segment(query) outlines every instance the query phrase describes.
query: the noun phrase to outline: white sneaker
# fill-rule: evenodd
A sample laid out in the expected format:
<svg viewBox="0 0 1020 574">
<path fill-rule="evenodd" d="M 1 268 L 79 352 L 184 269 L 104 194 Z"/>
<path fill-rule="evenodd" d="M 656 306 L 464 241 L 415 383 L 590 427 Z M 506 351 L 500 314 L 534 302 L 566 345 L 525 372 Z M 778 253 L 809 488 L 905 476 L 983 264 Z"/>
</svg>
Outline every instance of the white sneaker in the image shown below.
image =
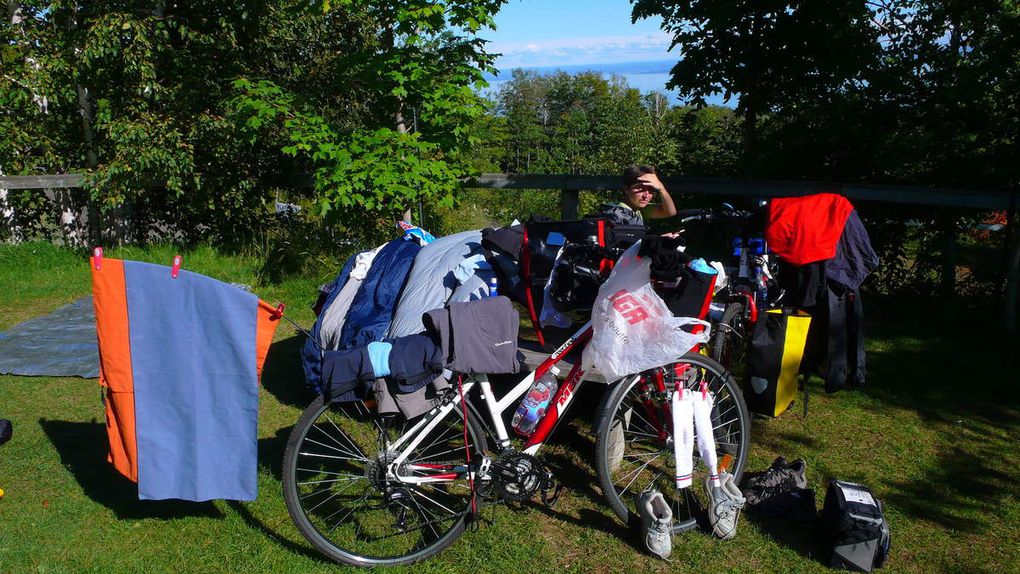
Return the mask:
<svg viewBox="0 0 1020 574">
<path fill-rule="evenodd" d="M 671 542 L 672 532 L 672 511 L 661 493 L 656 490 L 640 492 L 635 497 L 635 503 L 638 513 L 641 518 L 641 531 L 642 539 L 650 553 L 663 559 L 667 560 L 671 554 L 672 546 Z"/>
<path fill-rule="evenodd" d="M 705 485 L 710 501 L 710 505 L 708 510 L 709 522 L 713 529 L 713 533 L 718 537 L 725 540 L 732 539 L 736 534 L 739 513 L 746 501 L 739 489 L 735 485 L 733 475 L 724 471 L 720 476 L 720 487 L 712 487 L 710 476 L 706 478 Z"/>
</svg>

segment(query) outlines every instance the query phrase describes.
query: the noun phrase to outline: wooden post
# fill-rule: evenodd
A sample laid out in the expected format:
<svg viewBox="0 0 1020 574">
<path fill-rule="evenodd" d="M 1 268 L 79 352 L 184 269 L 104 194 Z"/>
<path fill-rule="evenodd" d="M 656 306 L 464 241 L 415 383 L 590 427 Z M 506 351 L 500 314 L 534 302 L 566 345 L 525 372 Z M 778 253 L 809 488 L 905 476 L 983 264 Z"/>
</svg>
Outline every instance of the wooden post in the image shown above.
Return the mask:
<svg viewBox="0 0 1020 574">
<path fill-rule="evenodd" d="M 579 191 L 575 190 L 571 190 L 563 189 L 560 194 L 561 220 L 573 220 L 578 219 L 579 203 Z"/>
<path fill-rule="evenodd" d="M 942 215 L 941 219 L 942 235 L 941 240 L 942 244 L 941 255 L 941 279 L 940 290 L 942 297 L 951 298 L 955 296 L 956 276 L 956 268 L 957 234 L 955 213 L 947 209 Z"/>
<path fill-rule="evenodd" d="M 1009 335 L 1010 342 L 1015 344 L 1017 332 L 1017 313 L 1018 279 L 1020 279 L 1020 233 L 1017 226 L 1020 221 L 1017 216 L 1016 203 L 1016 192 L 1015 188 L 1011 193 L 1009 209 L 1007 213 L 1007 247 L 1009 255 L 1004 300 L 1003 315 L 1004 325 Z"/>
</svg>

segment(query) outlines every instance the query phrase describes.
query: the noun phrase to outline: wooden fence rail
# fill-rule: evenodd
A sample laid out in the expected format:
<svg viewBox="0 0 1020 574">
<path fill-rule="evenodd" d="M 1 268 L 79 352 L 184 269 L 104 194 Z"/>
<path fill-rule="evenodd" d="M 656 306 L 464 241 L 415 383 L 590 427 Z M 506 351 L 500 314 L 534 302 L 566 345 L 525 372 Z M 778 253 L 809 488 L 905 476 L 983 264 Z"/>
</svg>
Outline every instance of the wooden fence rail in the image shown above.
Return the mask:
<svg viewBox="0 0 1020 574">
<path fill-rule="evenodd" d="M 854 201 L 932 206 L 984 210 L 1007 210 L 1009 239 L 1007 243 L 1008 261 L 1004 307 L 1005 323 L 1012 332 L 1016 329 L 1017 299 L 1020 294 L 1020 237 L 1016 217 L 1017 191 L 975 190 L 935 187 L 874 185 L 816 182 L 673 177 L 662 179 L 670 193 L 714 195 L 728 197 L 785 197 L 827 192 L 839 193 Z M 465 181 L 468 187 L 498 189 L 537 189 L 558 190 L 560 194 L 561 218 L 575 220 L 578 216 L 580 191 L 614 191 L 620 188 L 619 176 L 593 175 L 561 175 L 533 174 L 521 175 L 489 173 Z M 0 176 L 0 190 L 73 188 L 82 187 L 84 178 L 79 174 L 27 176 Z M 270 184 L 285 187 L 305 188 L 312 185 L 312 178 L 306 174 L 273 180 Z M 950 260 L 954 251 L 955 232 L 949 232 L 946 237 L 944 269 L 955 269 L 955 262 Z M 948 281 L 954 281 L 954 273 L 949 273 Z"/>
<path fill-rule="evenodd" d="M 703 194 L 730 197 L 786 197 L 828 192 L 841 194 L 854 201 L 879 202 L 992 210 L 1009 209 L 1015 202 L 1016 193 L 996 190 L 974 190 L 932 187 L 871 185 L 816 182 L 780 181 L 674 177 L 662 179 L 663 183 L 671 193 Z M 581 191 L 613 191 L 621 188 L 620 176 L 483 174 L 467 182 L 471 187 L 502 189 L 554 189 L 562 191 L 564 212 L 577 203 L 577 193 Z M 576 218 L 576 208 L 573 213 L 563 213 L 565 217 Z"/>
<path fill-rule="evenodd" d="M 1016 192 L 993 190 L 975 190 L 935 187 L 874 185 L 814 182 L 673 177 L 662 181 L 671 192 L 716 195 L 732 197 L 774 197 L 795 196 L 826 192 L 840 193 L 852 200 L 863 201 L 981 209 L 1008 209 L 1015 200 Z M 472 178 L 466 184 L 472 187 L 502 189 L 543 189 L 558 190 L 569 195 L 582 191 L 614 191 L 620 188 L 620 176 L 588 175 L 552 175 L 536 174 L 520 175 L 491 173 Z M 82 187 L 84 177 L 79 174 L 29 176 L 0 176 L 0 189 L 45 189 Z M 298 176 L 281 180 L 283 186 L 306 187 L 311 185 L 311 178 Z"/>
</svg>

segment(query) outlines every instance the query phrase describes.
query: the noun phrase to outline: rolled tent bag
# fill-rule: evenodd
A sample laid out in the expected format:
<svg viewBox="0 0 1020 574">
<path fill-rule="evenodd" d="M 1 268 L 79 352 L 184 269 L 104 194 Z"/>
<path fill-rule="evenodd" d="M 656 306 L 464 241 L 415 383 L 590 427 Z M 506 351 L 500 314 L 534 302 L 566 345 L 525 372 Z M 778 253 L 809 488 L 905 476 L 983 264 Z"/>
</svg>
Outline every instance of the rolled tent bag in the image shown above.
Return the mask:
<svg viewBox="0 0 1020 574">
<path fill-rule="evenodd" d="M 883 565 L 889 551 L 891 536 L 888 524 L 884 517 L 882 506 L 865 485 L 835 480 L 830 481 L 820 516 L 818 532 L 821 544 L 828 556 L 827 563 L 829 567 L 854 571 L 869 572 Z"/>
<path fill-rule="evenodd" d="M 789 408 L 796 397 L 797 389 L 797 378 L 811 320 L 809 315 L 792 313 L 779 309 L 771 309 L 760 316 L 752 334 L 748 363 L 747 391 L 745 397 L 749 409 L 756 413 L 776 417 Z"/>
</svg>

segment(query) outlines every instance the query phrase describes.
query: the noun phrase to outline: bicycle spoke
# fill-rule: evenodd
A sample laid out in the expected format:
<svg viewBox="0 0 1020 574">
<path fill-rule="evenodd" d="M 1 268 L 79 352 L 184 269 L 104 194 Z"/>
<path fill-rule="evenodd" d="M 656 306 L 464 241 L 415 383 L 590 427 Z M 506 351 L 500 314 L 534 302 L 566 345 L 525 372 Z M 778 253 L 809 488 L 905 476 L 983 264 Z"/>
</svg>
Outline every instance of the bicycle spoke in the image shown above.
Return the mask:
<svg viewBox="0 0 1020 574">
<path fill-rule="evenodd" d="M 342 458 L 346 460 L 356 460 L 363 461 L 368 459 L 363 457 L 359 457 L 357 454 L 338 448 L 328 445 L 310 438 L 306 438 L 306 441 L 323 447 L 330 450 L 340 452 L 344 454 L 351 455 L 347 457 L 333 457 L 336 458 Z"/>
<path fill-rule="evenodd" d="M 340 405 L 321 405 L 313 415 L 309 409 L 288 448 L 284 480 L 287 505 L 302 534 L 319 549 L 336 560 L 351 564 L 397 564 L 419 559 L 450 543 L 462 529 L 472 492 L 463 474 L 468 467 L 464 442 L 464 422 L 459 411 L 446 412 L 446 420 L 423 424 L 414 424 L 396 416 L 382 420 L 359 402 Z M 470 444 L 484 445 L 484 440 L 470 427 Z M 406 479 L 424 480 L 421 484 L 403 483 L 393 472 L 401 473 Z M 408 462 L 399 469 L 391 468 L 397 456 Z M 434 468 L 414 468 L 417 462 L 443 466 Z M 389 450 L 397 441 L 404 445 L 402 450 Z M 458 477 L 453 480 L 434 479 L 440 475 Z M 416 436 L 406 436 L 407 429 L 415 429 Z"/>
<path fill-rule="evenodd" d="M 363 459 L 366 459 L 364 453 L 357 446 L 336 424 L 332 418 L 327 412 L 326 419 L 339 435 L 344 438 L 348 445 L 356 452 L 355 456 L 359 456 Z M 316 425 L 315 428 L 328 437 L 333 438 L 329 433 L 327 433 Z M 333 440 L 339 444 L 341 443 L 335 439 Z"/>
<path fill-rule="evenodd" d="M 628 490 L 633 481 L 639 476 L 641 471 L 648 467 L 651 463 L 661 455 L 661 452 L 653 458 L 649 460 L 644 463 L 639 467 L 621 479 L 622 480 L 627 476 L 634 475 L 624 488 L 620 491 L 624 491 Z"/>
<path fill-rule="evenodd" d="M 695 488 L 676 489 L 674 477 L 676 463 L 670 438 L 674 433 L 670 402 L 654 392 L 651 396 L 634 380 L 621 383 L 610 396 L 608 406 L 609 411 L 600 426 L 598 468 L 603 490 L 617 515 L 626 522 L 633 520 L 635 511 L 633 495 L 643 490 L 656 489 L 662 493 L 679 521 L 685 523 L 695 516 L 697 507 L 706 505 L 703 484 L 708 475 L 708 469 L 699 459 L 696 450 L 690 453 Z M 709 358 L 691 354 L 678 362 L 682 369 L 669 365 L 661 367 L 667 374 L 677 372 L 676 383 L 697 393 L 703 382 L 715 398 L 710 420 L 718 454 L 734 457 L 727 463 L 730 471 L 738 477 L 746 461 L 748 419 L 738 387 L 725 368 Z M 614 428 L 624 419 L 624 414 L 630 415 L 630 424 L 614 434 Z M 652 424 L 653 419 L 661 424 Z"/>
<path fill-rule="evenodd" d="M 322 480 L 312 481 L 303 481 L 297 483 L 300 485 L 305 485 L 322 484 L 331 483 L 346 482 L 358 480 L 365 480 L 365 477 L 353 477 L 349 478 L 339 478 Z"/>
</svg>

